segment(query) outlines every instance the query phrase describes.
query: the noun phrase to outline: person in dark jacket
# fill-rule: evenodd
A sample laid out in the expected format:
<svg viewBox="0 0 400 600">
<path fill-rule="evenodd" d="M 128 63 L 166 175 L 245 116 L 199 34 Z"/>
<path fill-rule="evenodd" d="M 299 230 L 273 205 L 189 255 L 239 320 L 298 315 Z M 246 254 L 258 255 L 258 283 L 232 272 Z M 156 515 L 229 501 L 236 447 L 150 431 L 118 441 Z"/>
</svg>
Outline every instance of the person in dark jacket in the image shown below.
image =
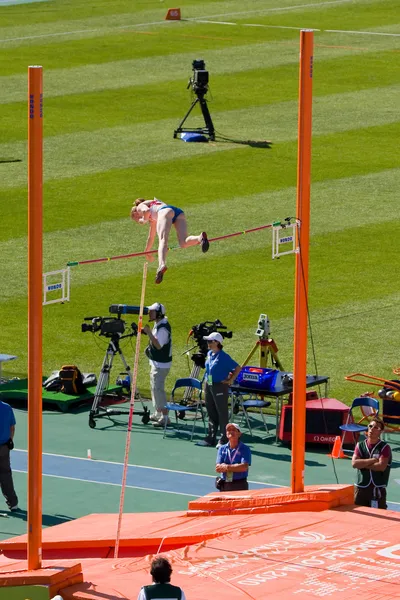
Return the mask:
<svg viewBox="0 0 400 600">
<path fill-rule="evenodd" d="M 185 594 L 181 588 L 170 583 L 172 568 L 169 561 L 165 558 L 161 557 L 157 557 L 152 561 L 150 573 L 154 584 L 142 587 L 138 596 L 138 600 L 186 600 Z"/>
</svg>

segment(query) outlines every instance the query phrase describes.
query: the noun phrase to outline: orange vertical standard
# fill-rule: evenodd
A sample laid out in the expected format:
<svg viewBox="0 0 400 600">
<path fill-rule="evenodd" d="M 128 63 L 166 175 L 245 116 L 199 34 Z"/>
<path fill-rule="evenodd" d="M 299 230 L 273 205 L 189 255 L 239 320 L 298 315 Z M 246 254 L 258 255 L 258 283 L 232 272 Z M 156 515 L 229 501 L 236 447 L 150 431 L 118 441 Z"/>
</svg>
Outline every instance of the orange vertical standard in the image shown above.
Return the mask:
<svg viewBox="0 0 400 600">
<path fill-rule="evenodd" d="M 43 78 L 41 66 L 29 66 L 28 71 L 28 570 L 41 569 L 42 551 L 42 230 L 43 168 Z"/>
<path fill-rule="evenodd" d="M 298 135 L 297 201 L 296 215 L 300 223 L 300 230 L 298 234 L 299 251 L 296 255 L 295 302 L 293 385 L 292 440 L 292 459 L 291 488 L 293 493 L 304 491 L 305 442 L 306 424 L 306 383 L 307 361 L 307 332 L 309 247 L 311 160 L 312 117 L 313 38 L 313 30 L 301 30 L 300 35 L 300 61 Z"/>
</svg>

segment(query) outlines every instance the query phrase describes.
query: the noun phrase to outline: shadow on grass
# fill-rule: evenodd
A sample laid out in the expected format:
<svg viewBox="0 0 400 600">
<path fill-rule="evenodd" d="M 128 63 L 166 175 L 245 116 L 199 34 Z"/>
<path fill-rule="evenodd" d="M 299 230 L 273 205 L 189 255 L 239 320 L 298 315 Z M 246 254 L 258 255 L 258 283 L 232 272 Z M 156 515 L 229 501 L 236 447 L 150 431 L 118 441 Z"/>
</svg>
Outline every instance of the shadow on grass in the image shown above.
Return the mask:
<svg viewBox="0 0 400 600">
<path fill-rule="evenodd" d="M 223 136 L 218 136 L 217 134 L 215 141 L 219 143 L 232 143 L 240 145 L 244 145 L 255 148 L 266 149 L 270 149 L 272 146 L 272 142 L 267 140 L 242 140 L 230 138 Z"/>
</svg>

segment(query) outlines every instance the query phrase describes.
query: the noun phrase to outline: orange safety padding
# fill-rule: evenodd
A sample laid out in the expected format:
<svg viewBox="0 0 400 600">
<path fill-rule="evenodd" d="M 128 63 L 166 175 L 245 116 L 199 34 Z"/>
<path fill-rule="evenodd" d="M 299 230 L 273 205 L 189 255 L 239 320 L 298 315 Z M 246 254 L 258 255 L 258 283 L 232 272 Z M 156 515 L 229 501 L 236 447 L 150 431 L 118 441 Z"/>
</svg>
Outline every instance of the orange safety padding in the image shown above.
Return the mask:
<svg viewBox="0 0 400 600">
<path fill-rule="evenodd" d="M 249 509 L 262 508 L 271 510 L 275 506 L 280 507 L 285 504 L 288 511 L 297 509 L 300 504 L 317 502 L 325 505 L 325 509 L 334 507 L 340 504 L 351 504 L 353 501 L 353 486 L 343 485 L 334 485 L 330 486 L 306 486 L 304 493 L 292 493 L 290 488 L 282 488 L 230 492 L 217 492 L 189 502 L 189 511 L 196 511 L 200 510 L 218 514 L 222 514 L 222 510 L 227 514 L 238 509 Z M 278 512 L 278 508 L 273 512 Z"/>
<path fill-rule="evenodd" d="M 243 520 L 248 526 L 211 540 L 162 554 L 170 560 L 173 568 L 172 583 L 181 586 L 189 600 L 204 600 L 217 598 L 221 600 L 264 600 L 272 597 L 276 600 L 316 600 L 322 597 L 326 600 L 347 600 L 353 598 L 368 600 L 392 600 L 399 598 L 400 548 L 398 537 L 400 514 L 393 512 L 352 506 L 316 513 L 310 512 L 254 515 Z M 117 598 L 136 600 L 140 587 L 150 583 L 149 568 L 152 556 L 145 557 L 83 561 L 84 582 L 62 590 L 63 600 L 93 600 Z M 220 520 L 237 520 L 234 515 Z M 208 519 L 216 524 L 219 518 Z"/>
<path fill-rule="evenodd" d="M 44 566 L 40 569 L 34 570 L 27 570 L 27 561 L 0 564 L 0 587 L 31 585 L 46 585 L 59 590 L 63 582 L 68 582 L 71 580 L 81 582 L 83 581 L 82 570 L 82 565 L 73 560 L 54 566 Z"/>
<path fill-rule="evenodd" d="M 123 514 L 120 544 L 121 553 L 132 556 L 136 554 L 151 553 L 157 550 L 161 543 L 170 548 L 174 548 L 212 538 L 229 533 L 237 527 L 237 523 L 229 519 L 211 523 L 207 518 L 198 519 L 186 512 L 173 512 L 169 513 L 157 513 Z M 43 553 L 46 558 L 52 558 L 56 556 L 79 556 L 79 558 L 90 557 L 110 556 L 110 550 L 114 547 L 118 516 L 114 514 L 93 514 L 49 528 L 44 529 L 42 533 L 42 541 Z M 7 556 L 21 556 L 15 553 L 26 552 L 27 536 L 23 535 L 0 542 L 0 550 Z"/>
</svg>

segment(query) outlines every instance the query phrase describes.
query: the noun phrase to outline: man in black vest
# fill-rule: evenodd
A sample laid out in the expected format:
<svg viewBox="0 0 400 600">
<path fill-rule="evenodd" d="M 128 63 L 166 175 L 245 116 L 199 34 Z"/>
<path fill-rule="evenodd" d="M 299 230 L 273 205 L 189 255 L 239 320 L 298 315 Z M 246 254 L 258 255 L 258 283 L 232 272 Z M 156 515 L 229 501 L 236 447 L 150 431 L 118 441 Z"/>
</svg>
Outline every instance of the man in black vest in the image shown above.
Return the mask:
<svg viewBox="0 0 400 600">
<path fill-rule="evenodd" d="M 169 422 L 168 417 L 168 411 L 166 407 L 167 401 L 167 397 L 165 391 L 165 382 L 172 364 L 172 348 L 171 327 L 165 314 L 166 313 L 164 305 L 157 302 L 148 307 L 149 311 L 149 322 L 155 322 L 152 331 L 148 324 L 142 330 L 149 338 L 149 343 L 145 351 L 150 363 L 150 380 L 151 394 L 154 411 L 150 418 L 154 426 L 164 428 L 165 421 Z"/>
<path fill-rule="evenodd" d="M 355 485 L 355 494 L 354 501 L 356 505 L 383 509 L 387 509 L 386 498 L 386 488 L 388 484 L 392 457 L 391 450 L 388 444 L 379 438 L 384 429 L 385 425 L 381 419 L 374 418 L 369 422 L 365 440 L 357 444 L 353 455 L 352 462 L 353 468 L 357 469 L 357 482 Z"/>
<path fill-rule="evenodd" d="M 172 567 L 167 559 L 161 557 L 157 557 L 152 561 L 150 573 L 153 580 L 153 584 L 141 588 L 138 598 L 138 600 L 186 600 L 184 592 L 180 587 L 170 584 L 170 580 L 172 571 Z"/>
</svg>

